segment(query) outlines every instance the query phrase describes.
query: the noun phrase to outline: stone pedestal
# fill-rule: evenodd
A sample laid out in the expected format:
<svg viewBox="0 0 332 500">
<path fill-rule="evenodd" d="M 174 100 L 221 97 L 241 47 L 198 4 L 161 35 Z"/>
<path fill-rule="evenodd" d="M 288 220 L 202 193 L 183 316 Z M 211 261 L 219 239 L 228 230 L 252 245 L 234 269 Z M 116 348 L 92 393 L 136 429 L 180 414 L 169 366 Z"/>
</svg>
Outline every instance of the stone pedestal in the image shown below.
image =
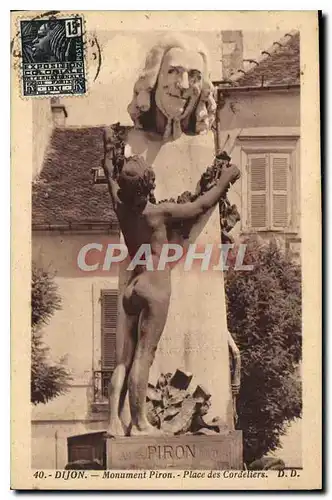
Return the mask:
<svg viewBox="0 0 332 500">
<path fill-rule="evenodd" d="M 107 469 L 123 469 L 133 470 L 140 469 L 151 470 L 172 468 L 179 470 L 242 470 L 243 466 L 242 449 L 242 431 L 230 431 L 223 434 L 207 436 L 191 435 L 164 437 L 150 437 L 146 436 L 121 438 L 113 439 L 109 437 L 106 441 L 106 453 Z"/>
</svg>

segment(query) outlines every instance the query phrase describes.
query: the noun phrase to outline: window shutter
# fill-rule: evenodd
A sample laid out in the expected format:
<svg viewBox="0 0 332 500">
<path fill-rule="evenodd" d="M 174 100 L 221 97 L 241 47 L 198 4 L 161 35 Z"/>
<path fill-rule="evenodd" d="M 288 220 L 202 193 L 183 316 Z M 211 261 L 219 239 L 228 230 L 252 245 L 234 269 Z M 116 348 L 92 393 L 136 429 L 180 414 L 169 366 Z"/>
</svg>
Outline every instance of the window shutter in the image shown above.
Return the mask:
<svg viewBox="0 0 332 500">
<path fill-rule="evenodd" d="M 268 204 L 268 154 L 248 154 L 248 167 L 249 173 L 248 178 L 249 184 L 248 189 L 249 211 L 249 224 L 251 228 L 260 229 L 267 229 L 268 225 L 268 212 L 267 208 Z"/>
<path fill-rule="evenodd" d="M 290 221 L 290 154 L 275 153 L 271 153 L 271 211 L 271 224 L 273 229 L 288 228 Z"/>
<path fill-rule="evenodd" d="M 102 290 L 101 293 L 101 366 L 102 369 L 114 370 L 116 363 L 116 339 L 117 317 L 117 312 L 118 290 Z"/>
</svg>

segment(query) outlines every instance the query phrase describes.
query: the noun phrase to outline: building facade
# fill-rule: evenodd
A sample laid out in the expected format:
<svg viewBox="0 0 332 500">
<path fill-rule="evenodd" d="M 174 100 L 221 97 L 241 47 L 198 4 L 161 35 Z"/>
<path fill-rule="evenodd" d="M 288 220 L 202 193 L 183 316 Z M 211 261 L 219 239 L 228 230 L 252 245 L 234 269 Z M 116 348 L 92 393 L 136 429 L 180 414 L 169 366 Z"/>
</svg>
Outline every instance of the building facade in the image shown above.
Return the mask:
<svg viewBox="0 0 332 500">
<path fill-rule="evenodd" d="M 258 60 L 245 61 L 239 57 L 242 47 L 241 32 L 225 32 L 223 38 L 226 42 L 226 63 L 222 81 L 215 82 L 218 89 L 218 128 L 219 148 L 231 151 L 232 161 L 241 169 L 241 182 L 236 184 L 230 194 L 230 200 L 240 208 L 241 220 L 232 233 L 238 236 L 259 235 L 264 239 L 275 238 L 296 260 L 300 261 L 300 136 L 300 46 L 299 33 L 295 31 L 288 34 L 262 53 Z M 249 63 L 249 68 L 244 69 L 244 65 Z"/>
</svg>

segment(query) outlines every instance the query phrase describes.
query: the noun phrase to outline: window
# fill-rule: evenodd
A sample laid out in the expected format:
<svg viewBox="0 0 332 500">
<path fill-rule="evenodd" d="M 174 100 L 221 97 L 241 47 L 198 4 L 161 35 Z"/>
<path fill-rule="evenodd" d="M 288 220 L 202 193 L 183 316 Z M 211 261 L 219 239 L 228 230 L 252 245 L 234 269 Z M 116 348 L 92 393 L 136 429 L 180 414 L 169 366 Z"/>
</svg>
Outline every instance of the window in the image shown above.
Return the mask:
<svg viewBox="0 0 332 500">
<path fill-rule="evenodd" d="M 95 370 L 93 375 L 94 397 L 94 403 L 103 403 L 107 401 L 108 395 L 108 390 L 111 377 L 116 365 L 116 338 L 118 290 L 110 289 L 102 289 L 100 299 L 101 307 L 101 369 Z"/>
<path fill-rule="evenodd" d="M 101 366 L 102 370 L 113 371 L 116 363 L 116 338 L 117 316 L 117 312 L 118 290 L 107 290 L 105 289 L 101 291 Z"/>
<path fill-rule="evenodd" d="M 292 202 L 291 173 L 291 153 L 287 152 L 265 152 L 261 153 L 247 152 L 247 191 L 248 195 L 247 200 L 247 226 L 252 229 L 259 230 L 285 230 L 291 226 L 291 206 Z"/>
</svg>

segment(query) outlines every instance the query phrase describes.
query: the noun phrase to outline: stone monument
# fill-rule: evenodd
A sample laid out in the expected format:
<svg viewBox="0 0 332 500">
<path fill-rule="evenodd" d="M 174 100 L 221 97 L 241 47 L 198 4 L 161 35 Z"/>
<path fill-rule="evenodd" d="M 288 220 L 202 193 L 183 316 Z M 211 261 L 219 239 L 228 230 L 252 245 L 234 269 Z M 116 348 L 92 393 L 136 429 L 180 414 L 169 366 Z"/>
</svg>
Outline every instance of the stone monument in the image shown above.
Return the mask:
<svg viewBox="0 0 332 500">
<path fill-rule="evenodd" d="M 165 247 L 167 254 L 171 243 L 182 251 L 188 239 L 192 241 L 195 233 L 202 229 L 202 221 L 225 195 L 229 187 L 241 174 L 234 164 L 216 171 L 215 179 L 211 178 L 211 187 L 205 190 L 200 189 L 196 195 L 189 195 L 189 200 L 185 204 L 166 201 L 156 204 L 153 193 L 155 185 L 155 176 L 152 169 L 140 155 L 125 157 L 125 130 L 117 125 L 104 132 L 105 155 L 103 165 L 112 201 L 128 251 L 130 262 L 127 267 L 128 277 L 121 294 L 122 313 L 124 317 L 121 330 L 116 332 L 123 337 L 123 349 L 118 355 L 117 364 L 110 383 L 109 420 L 108 434 L 113 437 L 125 435 L 161 435 L 165 429 L 149 423 L 146 407 L 149 374 L 156 350 L 166 323 L 171 294 L 171 274 L 172 266 L 163 258 Z M 128 391 L 130 410 L 130 428 L 126 429 L 121 421 L 123 404 Z M 168 429 L 174 434 L 184 429 L 171 424 Z M 190 403 L 193 411 L 199 402 L 199 393 Z M 146 252 L 149 247 L 149 253 L 141 263 L 142 249 Z M 170 388 L 178 389 L 174 383 L 165 392 L 165 396 L 169 395 Z M 202 389 L 202 405 L 207 397 Z"/>
<path fill-rule="evenodd" d="M 234 431 L 234 419 L 229 358 L 229 344 L 232 349 L 227 324 L 223 273 L 209 266 L 203 271 L 199 262 L 187 271 L 182 260 L 172 268 L 167 303 L 168 314 L 165 315 L 163 329 L 150 372 L 150 392 L 160 384 L 160 378 L 173 374 L 170 385 L 173 392 L 179 389 L 174 382 L 175 373 L 179 373 L 190 382 L 186 384 L 187 398 L 180 396 L 184 416 L 199 400 L 207 421 L 216 422 L 220 434 L 217 441 L 215 431 L 213 436 L 189 436 L 159 437 L 151 435 L 151 426 L 147 424 L 143 432 L 137 432 L 137 424 L 133 434 L 140 434 L 135 437 L 118 437 L 130 434 L 133 422 L 124 402 L 124 395 L 114 397 L 115 378 L 125 380 L 128 374 L 119 370 L 114 376 L 110 392 L 110 433 L 113 437 L 107 439 L 107 468 L 145 468 L 158 463 L 158 467 L 201 468 L 242 468 L 242 439 L 240 431 Z M 147 56 L 144 68 L 134 87 L 133 98 L 127 109 L 135 125 L 126 128 L 118 143 L 119 149 L 115 151 L 121 161 L 121 143 L 124 158 L 138 157 L 153 168 L 155 179 L 147 175 L 147 183 L 142 185 L 143 191 L 148 188 L 150 201 L 157 203 L 163 200 L 177 200 L 180 194 L 188 192 L 199 194 L 199 182 L 207 168 L 215 163 L 215 138 L 212 129 L 216 111 L 213 85 L 209 78 L 208 56 L 205 47 L 195 38 L 179 35 L 165 37 L 154 45 Z M 221 242 L 219 207 L 211 206 L 186 233 L 186 244 L 196 242 L 196 251 L 203 259 L 209 244 L 218 249 Z M 127 289 L 130 275 L 127 270 L 128 262 L 120 266 L 119 285 L 120 292 L 117 337 L 117 362 L 119 367 L 127 345 L 121 332 L 126 330 L 127 317 L 123 309 L 123 296 Z M 121 424 L 112 420 L 121 408 Z M 176 431 L 173 427 L 170 434 L 181 434 Z M 191 432 L 187 427 L 183 432 Z"/>
<path fill-rule="evenodd" d="M 209 78 L 208 54 L 201 42 L 195 38 L 180 35 L 166 37 L 158 42 L 147 55 L 145 66 L 134 87 L 133 98 L 128 109 L 135 126 L 128 130 L 126 154 L 139 154 L 153 167 L 156 177 L 155 197 L 157 201 L 174 198 L 186 191 L 195 192 L 201 175 L 213 162 L 215 154 L 215 138 L 211 128 L 215 119 L 216 108 L 213 85 Z M 228 337 L 223 273 L 210 269 L 202 272 L 199 264 L 186 271 L 180 261 L 173 270 L 171 279 L 172 291 L 166 324 L 157 349 L 149 380 L 155 384 L 161 373 L 174 372 L 178 369 L 194 374 L 192 385 L 202 384 L 211 394 L 210 416 L 218 416 L 228 428 L 233 429 L 233 416 L 228 347 Z M 206 244 L 220 245 L 221 234 L 218 206 L 210 211 L 202 222 L 203 230 L 197 229 L 198 234 L 192 234 L 192 241 L 196 241 L 198 252 L 203 250 Z"/>
</svg>

